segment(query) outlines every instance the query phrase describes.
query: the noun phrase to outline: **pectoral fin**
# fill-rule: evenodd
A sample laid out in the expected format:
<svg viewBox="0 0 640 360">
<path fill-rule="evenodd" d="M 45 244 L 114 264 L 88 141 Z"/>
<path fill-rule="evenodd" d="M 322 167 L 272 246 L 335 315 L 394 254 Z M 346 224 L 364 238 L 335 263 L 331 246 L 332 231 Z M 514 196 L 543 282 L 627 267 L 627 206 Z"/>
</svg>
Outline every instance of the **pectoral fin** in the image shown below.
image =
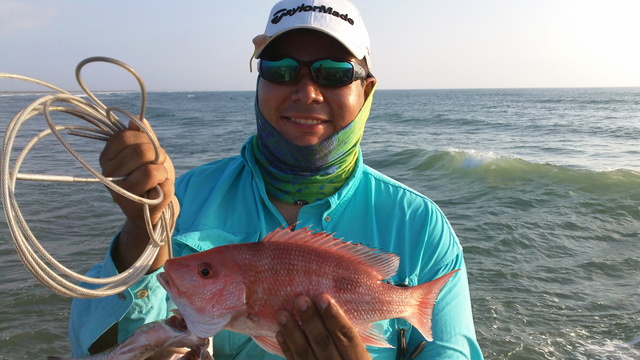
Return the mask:
<svg viewBox="0 0 640 360">
<path fill-rule="evenodd" d="M 266 351 L 280 356 L 285 357 L 276 339 L 273 337 L 260 336 L 262 337 L 252 337 L 253 340 L 262 348 Z"/>
</svg>

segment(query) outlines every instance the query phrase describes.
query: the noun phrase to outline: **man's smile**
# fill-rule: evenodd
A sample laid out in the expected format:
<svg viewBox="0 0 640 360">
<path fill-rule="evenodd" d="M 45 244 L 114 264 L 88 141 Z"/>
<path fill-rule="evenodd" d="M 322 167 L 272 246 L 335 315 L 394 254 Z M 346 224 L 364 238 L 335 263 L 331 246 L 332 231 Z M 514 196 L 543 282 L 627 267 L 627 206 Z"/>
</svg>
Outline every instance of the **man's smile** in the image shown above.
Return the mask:
<svg viewBox="0 0 640 360">
<path fill-rule="evenodd" d="M 323 120 L 312 119 L 302 118 L 297 118 L 289 117 L 288 119 L 293 122 L 298 124 L 307 125 L 316 125 L 320 124 L 324 122 Z"/>
</svg>

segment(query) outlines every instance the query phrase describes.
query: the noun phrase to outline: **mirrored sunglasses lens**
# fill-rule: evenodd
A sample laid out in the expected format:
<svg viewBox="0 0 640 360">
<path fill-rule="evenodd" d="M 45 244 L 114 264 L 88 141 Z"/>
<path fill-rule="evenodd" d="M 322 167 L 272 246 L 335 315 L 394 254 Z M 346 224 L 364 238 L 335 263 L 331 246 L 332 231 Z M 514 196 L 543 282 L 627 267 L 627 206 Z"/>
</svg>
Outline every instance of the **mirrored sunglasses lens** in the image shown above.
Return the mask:
<svg viewBox="0 0 640 360">
<path fill-rule="evenodd" d="M 297 75 L 299 67 L 298 63 L 294 60 L 289 58 L 273 61 L 262 59 L 260 63 L 260 73 L 263 78 L 274 83 L 285 83 L 293 81 Z"/>
<path fill-rule="evenodd" d="M 331 60 L 321 60 L 311 64 L 311 71 L 316 82 L 322 85 L 329 86 L 343 86 L 352 82 L 353 76 L 353 66 L 347 62 L 339 62 Z"/>
</svg>

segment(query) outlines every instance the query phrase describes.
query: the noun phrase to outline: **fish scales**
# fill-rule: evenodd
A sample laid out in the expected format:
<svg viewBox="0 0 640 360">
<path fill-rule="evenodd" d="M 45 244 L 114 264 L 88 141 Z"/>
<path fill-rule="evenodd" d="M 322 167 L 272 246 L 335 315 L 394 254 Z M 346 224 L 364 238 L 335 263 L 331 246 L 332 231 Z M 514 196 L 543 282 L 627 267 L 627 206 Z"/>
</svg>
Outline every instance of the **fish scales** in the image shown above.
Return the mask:
<svg viewBox="0 0 640 360">
<path fill-rule="evenodd" d="M 386 347 L 390 346 L 382 336 L 373 329 L 372 323 L 389 318 L 402 318 L 413 324 L 427 340 L 431 340 L 431 314 L 437 295 L 457 269 L 433 281 L 412 287 L 397 287 L 380 281 L 396 273 L 400 260 L 396 255 L 362 245 L 342 241 L 324 232 L 312 232 L 307 228 L 295 230 L 281 228 L 273 231 L 260 242 L 225 245 L 192 255 L 168 260 L 165 265 L 165 272 L 157 276 L 182 313 L 189 329 L 199 336 L 205 337 L 214 335 L 223 328 L 250 336 L 267 351 L 282 355 L 274 336 L 278 328 L 275 314 L 282 309 L 294 312 L 294 301 L 300 294 L 314 298 L 322 294 L 329 294 L 343 310 L 358 332 L 366 345 Z"/>
<path fill-rule="evenodd" d="M 234 255 L 246 261 L 238 266 L 246 269 L 247 277 L 246 283 L 248 312 L 267 317 L 275 317 L 275 313 L 280 307 L 293 312 L 293 299 L 301 295 L 330 293 L 344 309 L 346 314 L 358 312 L 365 308 L 365 299 L 374 306 L 392 305 L 388 299 L 393 299 L 400 303 L 407 300 L 402 288 L 381 286 L 380 278 L 363 265 L 353 264 L 356 262 L 347 255 L 317 248 L 275 243 L 254 243 L 250 246 L 236 248 L 229 252 L 229 256 L 233 257 L 236 250 L 245 254 Z M 384 317 L 385 311 L 376 312 L 370 311 L 361 321 L 367 321 Z M 322 268 L 322 274 L 317 273 Z"/>
</svg>

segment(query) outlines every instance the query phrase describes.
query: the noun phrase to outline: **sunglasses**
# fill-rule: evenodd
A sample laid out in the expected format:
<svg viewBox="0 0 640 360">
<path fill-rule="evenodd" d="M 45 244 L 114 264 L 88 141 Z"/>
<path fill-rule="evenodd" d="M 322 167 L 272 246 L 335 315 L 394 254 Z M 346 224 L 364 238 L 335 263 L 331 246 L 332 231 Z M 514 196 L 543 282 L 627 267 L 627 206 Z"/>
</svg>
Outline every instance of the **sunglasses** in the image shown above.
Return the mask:
<svg viewBox="0 0 640 360">
<path fill-rule="evenodd" d="M 278 84 L 289 84 L 297 81 L 302 66 L 309 68 L 311 76 L 316 83 L 322 86 L 335 87 L 340 87 L 348 85 L 354 81 L 366 78 L 368 75 L 364 68 L 354 62 L 343 59 L 329 58 L 325 58 L 307 61 L 303 61 L 290 57 L 271 57 L 260 59 L 259 65 L 259 72 L 261 77 L 270 82 Z"/>
</svg>

